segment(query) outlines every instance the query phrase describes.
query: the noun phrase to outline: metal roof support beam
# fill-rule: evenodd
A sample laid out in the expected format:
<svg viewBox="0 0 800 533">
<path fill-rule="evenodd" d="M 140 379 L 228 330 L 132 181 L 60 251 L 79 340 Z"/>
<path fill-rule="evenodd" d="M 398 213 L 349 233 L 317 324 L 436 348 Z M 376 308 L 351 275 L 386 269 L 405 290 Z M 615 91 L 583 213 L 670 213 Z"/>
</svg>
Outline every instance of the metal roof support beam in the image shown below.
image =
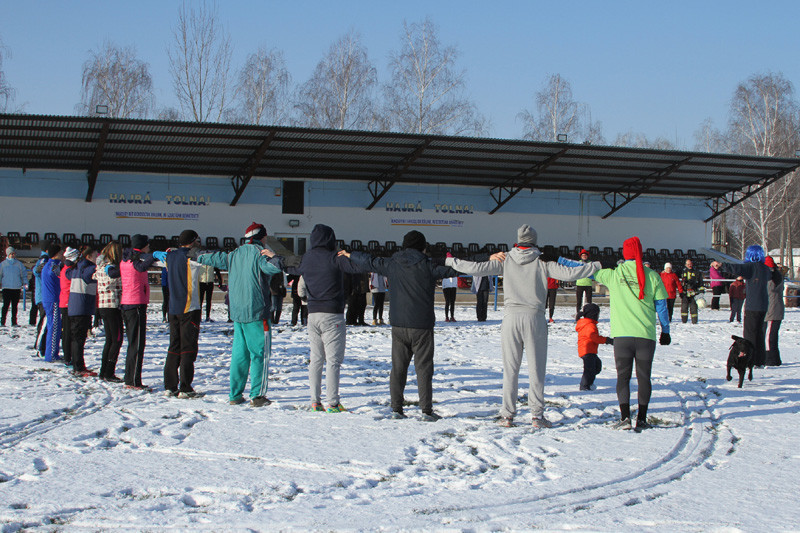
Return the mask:
<svg viewBox="0 0 800 533">
<path fill-rule="evenodd" d="M 368 189 L 373 198 L 372 202 L 367 206 L 366 210 L 371 210 L 383 197 L 415 160 L 419 158 L 432 141 L 428 139 L 422 144 L 416 150 L 378 178 L 368 183 Z"/>
<path fill-rule="evenodd" d="M 712 211 L 712 215 L 703 222 L 708 222 L 739 204 L 788 174 L 797 169 L 781 170 L 759 182 L 752 184 L 741 189 L 729 192 L 713 199 L 713 205 L 706 201 L 706 205 Z"/>
<path fill-rule="evenodd" d="M 506 203 L 523 189 L 528 187 L 531 181 L 539 175 L 551 165 L 560 157 L 567 152 L 568 148 L 565 148 L 560 151 L 548 157 L 527 170 L 521 172 L 516 176 L 507 180 L 503 185 L 490 189 L 490 194 L 497 204 L 488 214 L 493 214 L 501 208 Z"/>
<path fill-rule="evenodd" d="M 235 206 L 241 197 L 254 173 L 264 156 L 269 146 L 275 137 L 277 131 L 273 130 L 267 136 L 248 160 L 240 172 L 231 178 L 231 182 L 235 193 L 234 197 L 229 206 Z"/>
<path fill-rule="evenodd" d="M 691 160 L 691 156 L 681 161 L 675 163 L 663 169 L 641 178 L 630 184 L 623 186 L 616 190 L 603 195 L 603 199 L 612 209 L 602 217 L 604 220 L 620 209 L 657 184 L 663 179 Z M 612 198 L 612 202 L 608 198 L 610 194 Z"/>
<path fill-rule="evenodd" d="M 92 202 L 93 194 L 95 188 L 104 150 L 104 146 L 108 137 L 109 127 L 110 123 L 107 119 L 103 123 L 93 159 L 90 167 L 87 173 L 88 187 L 85 202 Z"/>
</svg>

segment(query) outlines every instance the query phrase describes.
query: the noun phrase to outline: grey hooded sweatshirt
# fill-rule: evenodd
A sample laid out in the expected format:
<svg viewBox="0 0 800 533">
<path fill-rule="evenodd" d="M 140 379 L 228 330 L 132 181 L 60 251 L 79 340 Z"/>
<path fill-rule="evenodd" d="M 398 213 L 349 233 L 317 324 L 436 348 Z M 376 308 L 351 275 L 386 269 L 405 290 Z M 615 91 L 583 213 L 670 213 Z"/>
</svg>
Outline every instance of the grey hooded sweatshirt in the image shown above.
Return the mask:
<svg viewBox="0 0 800 533">
<path fill-rule="evenodd" d="M 540 259 L 541 253 L 537 247 L 524 248 L 514 247 L 506 255 L 506 261 L 488 261 L 479 263 L 452 258 L 446 259 L 446 265 L 460 272 L 477 276 L 488 275 L 504 275 L 503 291 L 505 312 L 544 312 L 547 295 L 547 277 L 565 281 L 573 281 L 591 276 L 603 266 L 598 262 L 573 267 L 561 265 L 556 262 L 544 261 Z"/>
</svg>

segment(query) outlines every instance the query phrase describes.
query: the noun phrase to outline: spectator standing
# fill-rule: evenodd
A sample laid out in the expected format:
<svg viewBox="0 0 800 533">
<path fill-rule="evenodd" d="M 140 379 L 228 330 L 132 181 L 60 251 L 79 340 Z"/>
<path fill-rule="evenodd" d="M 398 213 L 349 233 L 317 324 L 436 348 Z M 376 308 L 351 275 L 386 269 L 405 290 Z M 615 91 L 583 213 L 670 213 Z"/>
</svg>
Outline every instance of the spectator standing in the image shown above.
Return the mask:
<svg viewBox="0 0 800 533">
<path fill-rule="evenodd" d="M 269 284 L 269 290 L 271 298 L 271 312 L 272 316 L 270 317 L 272 324 L 277 324 L 279 323 L 283 305 L 283 301 L 287 293 L 284 274 L 282 272 L 280 275 L 274 274 L 270 277 Z"/>
<path fill-rule="evenodd" d="M 476 318 L 478 322 L 483 322 L 487 320 L 488 309 L 488 305 L 490 294 L 494 289 L 494 278 L 491 276 L 473 276 L 472 291 L 476 296 Z"/>
<path fill-rule="evenodd" d="M 291 319 L 291 325 L 296 326 L 299 318 L 301 326 L 306 326 L 308 314 L 307 299 L 305 301 L 298 295 L 299 282 L 300 276 L 295 275 L 291 275 L 287 277 L 291 290 L 291 296 L 293 305 Z"/>
<path fill-rule="evenodd" d="M 575 283 L 576 289 L 576 321 L 578 320 L 577 316 L 582 309 L 584 303 L 583 301 L 585 296 L 585 303 L 592 303 L 593 281 L 594 280 L 590 277 L 578 279 Z M 586 264 L 590 264 L 590 254 L 586 249 L 582 249 L 580 253 L 580 262 Z"/>
<path fill-rule="evenodd" d="M 559 285 L 559 280 L 553 278 L 547 277 L 547 298 L 546 305 L 548 309 L 549 315 L 548 323 L 555 323 L 553 318 Z"/>
<path fill-rule="evenodd" d="M 713 261 L 710 265 L 709 272 L 709 276 L 711 280 L 710 285 L 712 292 L 711 310 L 720 310 L 720 295 L 724 293 L 724 282 L 719 280 L 725 279 L 720 271 L 721 263 L 717 261 Z"/>
<path fill-rule="evenodd" d="M 160 282 L 162 293 L 162 322 L 167 322 L 168 313 L 169 305 L 169 290 L 167 270 L 164 266 L 161 270 Z"/>
<path fill-rule="evenodd" d="M 123 339 L 123 322 L 120 306 L 122 291 L 122 285 L 120 277 L 120 266 L 122 255 L 122 249 L 119 243 L 113 241 L 104 247 L 97 261 L 97 268 L 93 276 L 97 282 L 97 302 L 98 312 L 102 321 L 105 333 L 105 340 L 102 353 L 99 376 L 101 380 L 116 383 L 124 381 L 116 376 L 116 367 Z"/>
<path fill-rule="evenodd" d="M 685 267 L 680 278 L 682 290 L 680 294 L 682 299 L 681 308 L 681 319 L 683 323 L 687 323 L 691 314 L 692 324 L 698 324 L 698 309 L 696 300 L 699 294 L 700 298 L 704 292 L 704 282 L 702 274 L 694 269 L 691 259 L 685 260 Z"/>
<path fill-rule="evenodd" d="M 199 298 L 199 288 L 200 264 L 192 260 L 193 251 L 200 247 L 200 238 L 194 230 L 188 229 L 179 234 L 179 247 L 168 252 L 165 259 L 168 272 L 168 282 L 170 289 L 169 317 L 170 337 L 168 351 L 164 366 L 164 385 L 167 396 L 176 396 L 183 399 L 194 398 L 200 395 L 192 387 L 194 375 L 194 364 L 198 354 L 199 332 L 199 324 L 201 320 L 201 306 Z"/>
<path fill-rule="evenodd" d="M 212 266 L 202 265 L 199 270 L 200 305 L 202 310 L 204 301 L 206 308 L 206 316 L 205 321 L 210 323 L 211 319 L 210 316 L 214 286 L 215 276 L 215 270 Z"/>
<path fill-rule="evenodd" d="M 62 268 L 63 250 L 59 244 L 49 244 L 47 253 L 50 258 L 43 266 L 41 271 L 42 303 L 47 319 L 47 332 L 45 354 L 44 352 L 45 361 L 50 362 L 60 360 L 59 353 L 62 327 L 59 306 L 61 288 L 59 276 Z"/>
<path fill-rule="evenodd" d="M 666 262 L 660 276 L 667 292 L 667 305 L 669 321 L 672 322 L 675 299 L 679 293 L 683 292 L 683 288 L 680 279 L 677 274 L 673 271 L 671 263 Z"/>
<path fill-rule="evenodd" d="M 454 314 L 456 298 L 457 298 L 458 280 L 457 275 L 452 277 L 444 278 L 442 282 L 443 293 L 445 301 L 445 312 L 446 322 L 456 322 Z M 448 251 L 447 257 L 454 257 Z"/>
<path fill-rule="evenodd" d="M 372 295 L 373 313 L 373 318 L 372 325 L 385 325 L 383 318 L 385 298 L 388 288 L 388 279 L 384 276 L 374 272 L 369 274 L 369 288 Z"/>
<path fill-rule="evenodd" d="M 14 328 L 18 326 L 18 306 L 21 296 L 22 289 L 26 281 L 26 270 L 24 266 L 16 257 L 16 250 L 10 246 L 5 249 L 6 259 L 0 263 L 0 286 L 2 290 L 3 303 L 2 308 L 2 326 L 6 326 L 7 316 L 10 309 L 11 317 L 11 324 Z"/>
<path fill-rule="evenodd" d="M 729 322 L 733 322 L 735 317 L 740 325 L 742 322 L 742 307 L 746 298 L 746 290 L 744 281 L 742 276 L 738 276 L 731 284 L 728 289 L 731 311 Z"/>
<path fill-rule="evenodd" d="M 45 263 L 50 259 L 47 253 L 48 242 L 42 242 L 42 250 L 40 255 L 32 270 L 35 281 L 34 287 L 32 292 L 33 296 L 33 300 L 32 304 L 37 307 L 38 322 L 32 312 L 32 324 L 36 321 L 37 330 L 34 348 L 37 352 L 37 356 L 44 356 L 46 348 L 46 316 L 42 301 L 42 292 L 41 273 Z"/>
</svg>

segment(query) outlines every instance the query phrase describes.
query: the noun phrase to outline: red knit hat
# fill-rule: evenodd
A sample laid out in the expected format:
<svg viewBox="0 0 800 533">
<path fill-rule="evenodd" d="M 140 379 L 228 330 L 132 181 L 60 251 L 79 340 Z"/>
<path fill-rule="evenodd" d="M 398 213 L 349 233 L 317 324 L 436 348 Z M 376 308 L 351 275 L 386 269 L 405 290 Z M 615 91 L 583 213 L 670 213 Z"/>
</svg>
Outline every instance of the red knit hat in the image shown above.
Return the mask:
<svg viewBox="0 0 800 533">
<path fill-rule="evenodd" d="M 588 251 L 585 249 L 583 249 L 581 250 L 579 255 L 584 255 L 582 254 L 590 255 Z"/>
<path fill-rule="evenodd" d="M 766 256 L 764 260 L 764 264 L 769 267 L 771 268 L 775 268 L 776 266 L 775 262 L 774 261 L 770 256 Z"/>
<path fill-rule="evenodd" d="M 245 233 L 245 237 L 251 242 L 255 240 L 261 240 L 267 233 L 265 227 L 261 224 L 254 222 L 247 228 Z"/>
<path fill-rule="evenodd" d="M 623 246 L 623 257 L 627 260 L 636 260 L 636 266 L 637 280 L 640 289 L 639 294 L 639 300 L 644 298 L 645 281 L 646 281 L 642 259 L 642 246 L 638 237 L 634 236 L 624 241 Z"/>
</svg>

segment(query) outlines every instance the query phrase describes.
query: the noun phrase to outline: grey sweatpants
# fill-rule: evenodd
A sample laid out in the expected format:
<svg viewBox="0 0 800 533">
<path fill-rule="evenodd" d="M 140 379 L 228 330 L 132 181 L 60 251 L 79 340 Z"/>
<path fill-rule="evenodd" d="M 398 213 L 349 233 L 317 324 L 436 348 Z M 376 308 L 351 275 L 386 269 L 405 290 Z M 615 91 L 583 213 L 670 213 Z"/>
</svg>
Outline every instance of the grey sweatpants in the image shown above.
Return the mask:
<svg viewBox="0 0 800 533">
<path fill-rule="evenodd" d="M 651 371 L 656 345 L 655 340 L 636 337 L 615 337 L 614 342 L 614 352 L 617 374 L 617 396 L 620 404 L 630 404 L 630 382 L 634 365 L 635 364 L 638 389 L 638 404 L 643 405 L 649 404 L 652 389 L 651 384 Z"/>
<path fill-rule="evenodd" d="M 519 376 L 523 350 L 527 351 L 527 358 L 530 381 L 528 399 L 532 416 L 537 418 L 542 416 L 544 411 L 544 386 L 546 371 L 548 332 L 544 311 L 518 312 L 507 313 L 503 319 L 501 330 L 501 346 L 503 361 L 503 404 L 500 412 L 501 416 L 513 417 L 516 412 Z"/>
<path fill-rule="evenodd" d="M 310 348 L 309 383 L 312 403 L 321 403 L 321 385 L 323 365 L 327 362 L 326 375 L 326 397 L 328 405 L 338 405 L 340 400 L 339 391 L 340 368 L 344 359 L 346 336 L 345 318 L 343 314 L 329 313 L 309 313 L 308 318 L 308 332 Z"/>
</svg>

